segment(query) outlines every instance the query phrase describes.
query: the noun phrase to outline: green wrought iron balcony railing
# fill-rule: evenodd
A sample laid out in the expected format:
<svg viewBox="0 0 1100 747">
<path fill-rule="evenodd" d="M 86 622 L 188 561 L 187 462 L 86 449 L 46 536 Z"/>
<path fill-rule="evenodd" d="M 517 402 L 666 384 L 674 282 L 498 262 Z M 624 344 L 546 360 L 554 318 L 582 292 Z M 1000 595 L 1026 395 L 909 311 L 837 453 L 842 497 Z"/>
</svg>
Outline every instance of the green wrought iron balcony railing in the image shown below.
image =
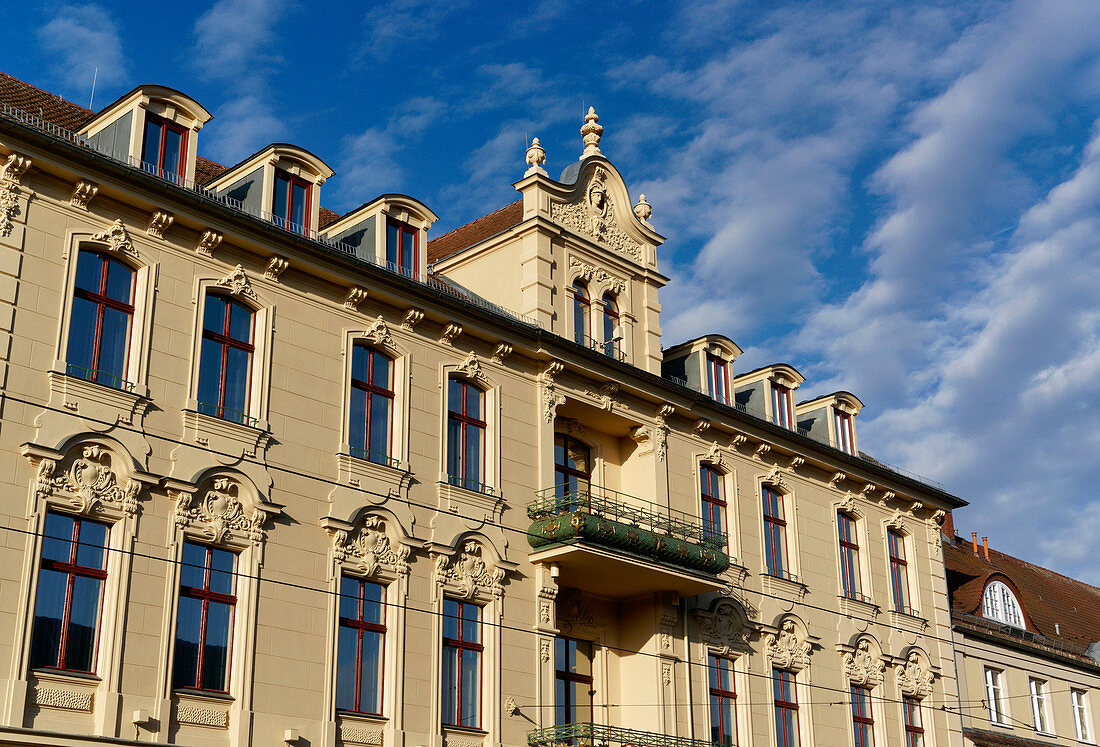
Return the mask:
<svg viewBox="0 0 1100 747">
<path fill-rule="evenodd" d="M 731 560 L 727 552 L 727 534 L 710 528 L 699 518 L 612 490 L 594 486 L 574 490 L 560 485 L 536 492 L 536 499 L 527 506 L 527 513 L 532 522 L 528 530 L 528 543 L 536 549 L 553 545 L 585 542 L 703 573 L 716 574 L 728 568 Z"/>
<path fill-rule="evenodd" d="M 535 730 L 528 733 L 527 739 L 529 747 L 562 747 L 568 745 L 576 747 L 716 747 L 716 743 L 710 741 L 671 736 L 663 734 L 590 723 L 573 723 Z"/>
</svg>

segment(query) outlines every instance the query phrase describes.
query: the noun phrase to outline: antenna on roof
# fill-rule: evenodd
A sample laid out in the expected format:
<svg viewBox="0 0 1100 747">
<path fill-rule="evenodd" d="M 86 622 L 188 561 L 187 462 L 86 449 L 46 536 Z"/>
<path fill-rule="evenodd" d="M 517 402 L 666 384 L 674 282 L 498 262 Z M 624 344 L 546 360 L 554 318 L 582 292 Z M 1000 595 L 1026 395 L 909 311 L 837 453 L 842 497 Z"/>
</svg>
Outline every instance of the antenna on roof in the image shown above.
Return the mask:
<svg viewBox="0 0 1100 747">
<path fill-rule="evenodd" d="M 98 72 L 98 67 L 96 67 L 94 71 L 93 80 L 88 108 L 91 110 L 93 109 L 94 94 L 97 78 Z"/>
</svg>

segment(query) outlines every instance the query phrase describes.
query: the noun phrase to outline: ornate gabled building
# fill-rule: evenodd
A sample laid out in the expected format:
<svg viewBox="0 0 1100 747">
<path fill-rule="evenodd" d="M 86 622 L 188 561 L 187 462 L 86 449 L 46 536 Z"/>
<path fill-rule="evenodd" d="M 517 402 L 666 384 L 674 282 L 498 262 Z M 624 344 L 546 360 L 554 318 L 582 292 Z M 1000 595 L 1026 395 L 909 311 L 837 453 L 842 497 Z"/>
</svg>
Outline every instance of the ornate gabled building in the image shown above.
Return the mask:
<svg viewBox="0 0 1100 747">
<path fill-rule="evenodd" d="M 960 691 L 960 710 L 966 744 L 976 747 L 1030 747 L 1052 745 L 1095 744 L 1094 705 L 1100 682 L 1100 589 L 990 548 L 985 537 L 980 545 L 975 532 L 968 541 L 952 534 L 944 546 Z"/>
<path fill-rule="evenodd" d="M 786 363 L 737 374 L 738 345 L 717 334 L 665 348 L 660 327 L 658 248 L 653 209 L 600 151 L 602 129 L 594 110 L 584 119 L 580 159 L 552 180 L 537 140 L 517 167 L 520 200 L 429 242 L 435 212 L 411 196 L 384 194 L 341 216 L 323 208 L 321 190 L 333 171 L 319 157 L 291 144 L 272 144 L 228 169 L 198 156 L 205 109 L 177 90 L 142 85 L 99 114 L 0 75 L 0 326 L 5 336 L 0 424 L 0 595 L 0 744 L 280 744 L 463 747 L 584 744 L 658 746 L 859 744 L 961 746 L 951 625 L 939 524 L 963 500 L 867 457 L 855 445 L 860 400 L 847 392 L 795 402 L 802 376 Z"/>
</svg>

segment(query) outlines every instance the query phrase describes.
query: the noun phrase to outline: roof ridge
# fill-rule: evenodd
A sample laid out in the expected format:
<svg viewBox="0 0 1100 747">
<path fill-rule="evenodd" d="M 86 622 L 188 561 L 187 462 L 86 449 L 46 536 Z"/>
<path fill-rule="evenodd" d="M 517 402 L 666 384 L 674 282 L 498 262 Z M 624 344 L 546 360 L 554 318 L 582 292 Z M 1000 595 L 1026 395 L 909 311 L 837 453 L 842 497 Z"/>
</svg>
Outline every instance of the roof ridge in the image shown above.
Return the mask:
<svg viewBox="0 0 1100 747">
<path fill-rule="evenodd" d="M 429 243 L 440 240 L 462 229 L 498 214 L 518 203 L 522 203 L 522 196 L 521 198 L 509 203 L 490 213 L 485 214 L 466 223 L 456 227 L 450 231 L 446 233 L 431 239 Z"/>
<path fill-rule="evenodd" d="M 45 95 L 86 112 L 90 115 L 95 115 L 94 111 L 81 105 L 71 101 L 57 94 L 51 92 L 29 83 L 6 72 L 0 71 L 0 74 L 20 84 L 33 89 Z"/>
</svg>

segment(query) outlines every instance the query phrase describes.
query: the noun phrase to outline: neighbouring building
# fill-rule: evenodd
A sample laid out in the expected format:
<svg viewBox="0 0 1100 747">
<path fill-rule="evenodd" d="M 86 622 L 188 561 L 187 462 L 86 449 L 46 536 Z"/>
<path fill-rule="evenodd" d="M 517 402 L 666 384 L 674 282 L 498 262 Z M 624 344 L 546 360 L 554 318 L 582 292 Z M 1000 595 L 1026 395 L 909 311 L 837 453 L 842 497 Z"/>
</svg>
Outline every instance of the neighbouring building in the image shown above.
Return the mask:
<svg viewBox="0 0 1100 747">
<path fill-rule="evenodd" d="M 986 537 L 979 546 L 976 532 L 969 540 L 954 536 L 944 544 L 945 564 L 950 594 L 963 730 L 967 745 L 975 747 L 1032 747 L 1097 743 L 1093 710 L 1100 685 L 1100 589 L 989 548 Z"/>
<path fill-rule="evenodd" d="M 581 158 L 552 179 L 537 139 L 517 166 L 519 200 L 429 242 L 435 212 L 413 197 L 385 193 L 342 216 L 322 208 L 322 187 L 333 172 L 318 155 L 275 142 L 228 168 L 198 156 L 207 111 L 183 92 L 145 84 L 96 114 L 0 74 L 0 326 L 4 335 L 0 405 L 0 744 L 368 745 L 382 747 L 825 745 L 962 747 L 949 602 L 939 523 L 965 503 L 936 485 L 888 467 L 861 452 L 855 425 L 862 403 L 847 391 L 799 402 L 800 373 L 784 363 L 739 373 L 737 344 L 718 334 L 666 347 L 660 325 L 659 235 L 644 195 L 633 201 L 621 174 L 600 150 L 603 128 L 592 110 L 584 120 Z"/>
</svg>

